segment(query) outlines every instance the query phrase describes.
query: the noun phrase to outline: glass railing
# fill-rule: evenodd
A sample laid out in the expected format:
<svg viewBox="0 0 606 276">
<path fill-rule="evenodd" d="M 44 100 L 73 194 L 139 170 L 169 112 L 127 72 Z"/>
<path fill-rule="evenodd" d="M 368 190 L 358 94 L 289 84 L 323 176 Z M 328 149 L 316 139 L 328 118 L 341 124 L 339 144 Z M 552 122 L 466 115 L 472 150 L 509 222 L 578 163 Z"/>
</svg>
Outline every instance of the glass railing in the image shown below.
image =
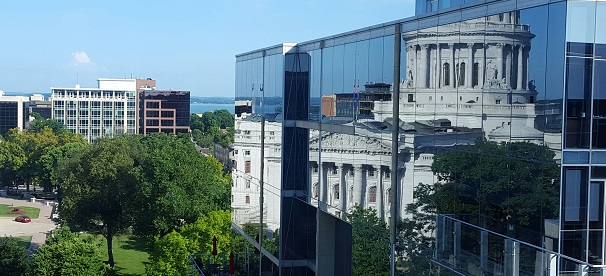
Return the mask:
<svg viewBox="0 0 606 276">
<path fill-rule="evenodd" d="M 434 255 L 432 261 L 441 266 L 464 275 L 519 275 L 523 276 L 538 275 L 581 275 L 585 276 L 594 275 L 604 275 L 603 268 L 594 266 L 589 263 L 574 259 L 554 251 L 495 232 L 455 218 L 449 215 L 438 215 L 436 225 L 436 239 Z"/>
</svg>

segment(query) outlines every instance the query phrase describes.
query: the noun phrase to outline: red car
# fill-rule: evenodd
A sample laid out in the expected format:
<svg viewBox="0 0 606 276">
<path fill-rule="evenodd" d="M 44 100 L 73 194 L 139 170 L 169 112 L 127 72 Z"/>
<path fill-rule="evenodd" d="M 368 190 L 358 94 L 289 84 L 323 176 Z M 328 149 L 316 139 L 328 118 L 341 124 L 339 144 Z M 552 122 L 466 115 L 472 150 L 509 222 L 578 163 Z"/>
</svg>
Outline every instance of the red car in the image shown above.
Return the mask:
<svg viewBox="0 0 606 276">
<path fill-rule="evenodd" d="M 15 221 L 25 223 L 31 222 L 31 219 L 27 216 L 19 216 L 15 218 Z"/>
</svg>

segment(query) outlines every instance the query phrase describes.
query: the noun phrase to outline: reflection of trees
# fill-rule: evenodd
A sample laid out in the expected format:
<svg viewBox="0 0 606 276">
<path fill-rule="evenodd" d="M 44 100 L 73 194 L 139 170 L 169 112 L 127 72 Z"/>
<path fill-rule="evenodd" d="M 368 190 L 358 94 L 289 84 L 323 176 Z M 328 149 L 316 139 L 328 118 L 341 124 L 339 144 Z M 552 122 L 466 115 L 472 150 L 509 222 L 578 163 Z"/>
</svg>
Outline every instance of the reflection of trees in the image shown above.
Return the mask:
<svg viewBox="0 0 606 276">
<path fill-rule="evenodd" d="M 407 206 L 407 212 L 413 215 L 416 220 L 425 225 L 421 227 L 425 232 L 434 231 L 434 214 L 454 214 L 460 219 L 491 230 L 529 242 L 536 243 L 539 239 L 542 232 L 544 219 L 558 218 L 559 196 L 559 168 L 553 159 L 555 153 L 547 147 L 525 142 L 502 144 L 486 141 L 478 141 L 475 145 L 461 146 L 454 151 L 442 153 L 435 156 L 432 168 L 439 182 L 432 184 L 419 184 L 415 189 L 415 203 Z"/>
</svg>

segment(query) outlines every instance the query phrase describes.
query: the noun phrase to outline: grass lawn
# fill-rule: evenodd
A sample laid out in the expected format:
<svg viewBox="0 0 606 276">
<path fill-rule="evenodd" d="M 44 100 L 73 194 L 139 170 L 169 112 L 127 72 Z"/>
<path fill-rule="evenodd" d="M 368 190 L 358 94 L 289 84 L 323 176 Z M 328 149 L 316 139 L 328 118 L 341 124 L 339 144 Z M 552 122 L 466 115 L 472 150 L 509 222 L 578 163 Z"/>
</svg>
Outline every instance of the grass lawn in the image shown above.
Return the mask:
<svg viewBox="0 0 606 276">
<path fill-rule="evenodd" d="M 146 243 L 145 239 L 130 235 L 121 235 L 113 238 L 113 251 L 117 275 L 145 275 L 145 265 L 148 261 L 149 252 L 152 250 Z M 107 242 L 103 236 L 97 234 L 96 238 L 102 241 L 102 251 L 107 261 Z"/>
<path fill-rule="evenodd" d="M 39 216 L 40 209 L 38 208 L 33 207 L 17 206 L 12 206 L 1 204 L 0 205 L 0 217 L 9 217 L 28 216 L 33 219 L 37 219 Z M 7 213 L 15 208 L 17 208 L 24 211 L 23 213 L 19 214 L 12 214 Z"/>
<path fill-rule="evenodd" d="M 16 237 L 12 237 L 15 238 L 17 241 L 18 245 L 25 248 L 25 249 L 29 248 L 32 238 L 32 236 L 20 236 Z"/>
</svg>

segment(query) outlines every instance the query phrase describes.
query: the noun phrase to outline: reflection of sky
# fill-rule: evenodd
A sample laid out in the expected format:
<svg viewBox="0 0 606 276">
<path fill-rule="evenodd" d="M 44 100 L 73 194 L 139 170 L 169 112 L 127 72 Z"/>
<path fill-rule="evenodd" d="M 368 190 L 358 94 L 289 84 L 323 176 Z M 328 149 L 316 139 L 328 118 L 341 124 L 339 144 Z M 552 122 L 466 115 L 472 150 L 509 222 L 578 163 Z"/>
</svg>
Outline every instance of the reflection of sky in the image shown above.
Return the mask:
<svg viewBox="0 0 606 276">
<path fill-rule="evenodd" d="M 547 99 L 558 99 L 562 98 L 563 88 L 565 44 L 565 24 L 562 19 L 565 13 L 565 7 L 564 3 L 551 5 L 551 8 L 544 6 L 522 10 L 520 12 L 520 19 L 522 24 L 530 25 L 531 33 L 537 36 L 531 42 L 531 50 L 529 56 L 529 63 L 528 74 L 529 80 L 535 80 L 536 89 L 538 93 L 538 100 Z M 549 20 L 549 18 L 559 18 L 559 20 Z"/>
</svg>

